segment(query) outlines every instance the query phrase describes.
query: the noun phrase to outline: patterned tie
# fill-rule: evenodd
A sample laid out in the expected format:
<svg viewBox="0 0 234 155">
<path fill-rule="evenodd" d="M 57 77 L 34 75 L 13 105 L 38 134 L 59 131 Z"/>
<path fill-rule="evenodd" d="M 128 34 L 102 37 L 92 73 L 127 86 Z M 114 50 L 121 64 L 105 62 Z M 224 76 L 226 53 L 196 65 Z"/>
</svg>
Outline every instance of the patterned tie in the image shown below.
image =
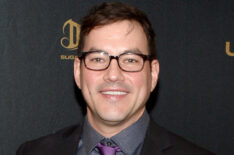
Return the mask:
<svg viewBox="0 0 234 155">
<path fill-rule="evenodd" d="M 119 147 L 117 146 L 108 146 L 101 144 L 103 143 L 98 143 L 97 146 L 98 150 L 100 151 L 101 155 L 115 155 L 116 152 L 120 152 L 121 151 Z"/>
</svg>

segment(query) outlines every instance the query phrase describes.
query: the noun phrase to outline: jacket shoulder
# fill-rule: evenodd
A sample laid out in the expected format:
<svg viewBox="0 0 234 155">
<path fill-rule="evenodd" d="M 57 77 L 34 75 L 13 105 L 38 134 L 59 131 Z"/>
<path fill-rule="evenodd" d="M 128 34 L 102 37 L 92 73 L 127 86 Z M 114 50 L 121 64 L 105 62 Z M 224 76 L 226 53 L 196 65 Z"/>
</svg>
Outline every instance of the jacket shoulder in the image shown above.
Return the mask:
<svg viewBox="0 0 234 155">
<path fill-rule="evenodd" d="M 161 152 L 162 154 L 165 153 L 169 155 L 173 155 L 177 154 L 182 155 L 188 155 L 186 154 L 193 155 L 213 155 L 213 153 L 212 153 L 207 150 L 203 148 L 198 146 L 195 144 L 176 134 L 171 132 L 164 128 L 159 126 L 159 125 L 154 122 L 151 121 L 149 125 L 149 127 L 146 136 L 143 149 L 147 155 L 151 153 L 146 153 L 150 148 L 154 148 L 149 151 L 152 152 Z"/>
<path fill-rule="evenodd" d="M 213 153 L 199 146 L 176 134 L 169 131 L 167 131 L 168 135 L 169 135 L 172 146 L 164 151 L 166 152 L 170 152 L 172 154 L 178 153 L 182 154 L 199 155 L 214 155 Z"/>
<path fill-rule="evenodd" d="M 16 153 L 16 155 L 49 155 L 49 154 L 58 152 L 58 154 L 62 153 L 58 151 L 64 150 L 67 147 L 73 147 L 70 149 L 74 149 L 75 145 L 77 145 L 79 140 L 81 129 L 80 125 L 74 125 L 62 129 L 52 134 L 45 136 L 39 138 L 34 140 L 28 141 L 22 144 L 21 144 Z"/>
</svg>

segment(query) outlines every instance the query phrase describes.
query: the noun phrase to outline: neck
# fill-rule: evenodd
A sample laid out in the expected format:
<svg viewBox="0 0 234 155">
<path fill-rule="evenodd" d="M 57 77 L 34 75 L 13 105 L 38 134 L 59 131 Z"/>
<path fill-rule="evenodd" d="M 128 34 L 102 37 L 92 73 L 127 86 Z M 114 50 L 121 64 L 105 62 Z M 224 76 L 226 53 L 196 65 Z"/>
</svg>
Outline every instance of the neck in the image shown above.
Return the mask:
<svg viewBox="0 0 234 155">
<path fill-rule="evenodd" d="M 90 111 L 88 110 L 87 109 L 87 114 L 88 120 L 90 124 L 98 133 L 107 138 L 109 138 L 117 134 L 134 123 L 143 115 L 145 108 L 143 109 L 134 115 L 129 118 L 123 119 L 125 120 L 117 121 L 108 121 L 104 120 L 99 117 L 94 117 Z"/>
</svg>

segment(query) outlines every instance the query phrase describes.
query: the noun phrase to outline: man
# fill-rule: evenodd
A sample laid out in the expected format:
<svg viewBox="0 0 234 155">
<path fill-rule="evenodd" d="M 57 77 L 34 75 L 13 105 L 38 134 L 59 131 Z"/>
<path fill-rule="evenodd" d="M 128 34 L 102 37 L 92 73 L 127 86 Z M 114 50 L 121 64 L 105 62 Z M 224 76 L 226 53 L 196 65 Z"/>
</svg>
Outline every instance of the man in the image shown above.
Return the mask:
<svg viewBox="0 0 234 155">
<path fill-rule="evenodd" d="M 213 154 L 160 127 L 152 121 L 149 117 L 145 107 L 150 94 L 156 86 L 159 72 L 159 63 L 155 55 L 154 33 L 150 23 L 145 14 L 133 7 L 120 3 L 105 3 L 97 7 L 93 8 L 88 15 L 83 18 L 81 28 L 78 55 L 74 62 L 74 75 L 77 86 L 80 88 L 86 102 L 87 115 L 81 125 L 69 127 L 51 135 L 24 144 L 17 150 L 17 155 L 99 155 L 97 154 L 106 155 L 164 155 L 162 154 L 172 155 L 176 154 L 181 155 L 188 155 Z"/>
</svg>

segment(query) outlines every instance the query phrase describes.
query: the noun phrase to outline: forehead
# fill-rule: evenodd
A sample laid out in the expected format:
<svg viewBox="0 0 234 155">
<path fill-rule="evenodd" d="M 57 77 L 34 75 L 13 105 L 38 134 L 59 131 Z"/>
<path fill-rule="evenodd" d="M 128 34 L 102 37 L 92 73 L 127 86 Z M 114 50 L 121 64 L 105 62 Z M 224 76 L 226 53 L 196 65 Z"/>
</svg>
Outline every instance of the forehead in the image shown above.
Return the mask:
<svg viewBox="0 0 234 155">
<path fill-rule="evenodd" d="M 137 49 L 143 53 L 144 54 L 148 54 L 148 45 L 146 36 L 143 29 L 139 23 L 134 21 L 133 21 L 123 20 L 125 21 L 121 21 L 106 25 L 96 27 L 90 31 L 90 32 L 85 38 L 84 47 L 84 51 L 87 51 L 91 49 L 97 49 L 102 50 L 109 51 L 109 53 L 114 53 L 118 54 L 122 51 L 124 51 L 132 49 Z"/>
</svg>

